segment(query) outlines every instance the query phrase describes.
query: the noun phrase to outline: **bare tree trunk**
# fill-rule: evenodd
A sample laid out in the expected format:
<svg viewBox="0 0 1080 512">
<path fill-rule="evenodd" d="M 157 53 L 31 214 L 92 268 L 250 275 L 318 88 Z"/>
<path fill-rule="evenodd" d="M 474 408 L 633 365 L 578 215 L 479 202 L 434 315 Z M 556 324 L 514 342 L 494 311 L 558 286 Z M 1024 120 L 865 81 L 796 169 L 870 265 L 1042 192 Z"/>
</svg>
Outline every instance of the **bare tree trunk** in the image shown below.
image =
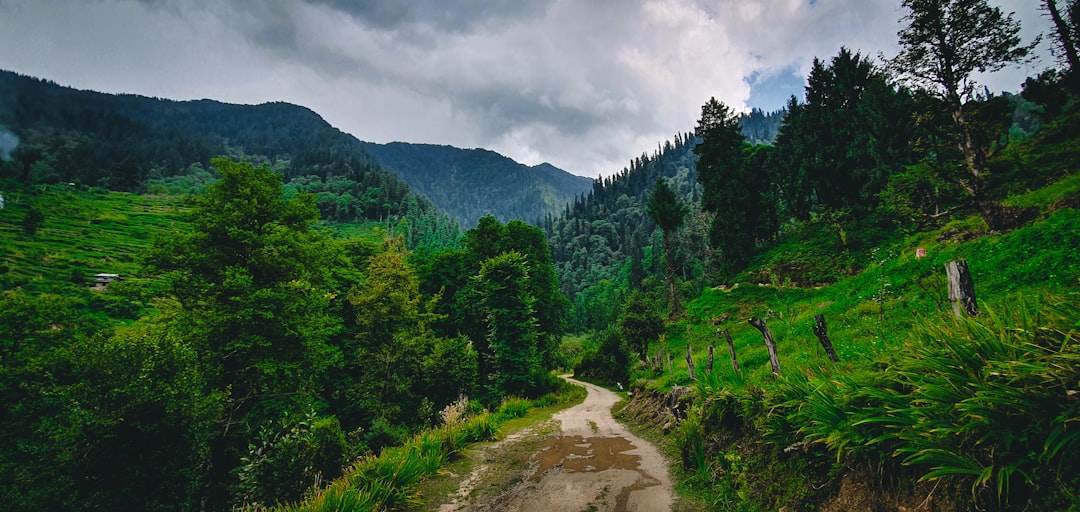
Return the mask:
<svg viewBox="0 0 1080 512">
<path fill-rule="evenodd" d="M 813 327 L 813 331 L 819 340 L 826 352 L 830 360 L 834 362 L 839 362 L 838 357 L 830 340 L 827 333 L 827 329 L 823 313 L 815 316 L 815 320 L 816 324 Z"/>
<path fill-rule="evenodd" d="M 1068 26 L 1056 4 L 1056 0 L 1045 0 L 1044 3 L 1047 11 L 1054 24 L 1057 37 L 1059 43 L 1066 56 L 1067 61 L 1071 70 L 1075 71 L 1080 70 L 1080 55 L 1077 50 L 1077 42 L 1073 38 L 1074 35 Z"/>
<path fill-rule="evenodd" d="M 771 368 L 774 375 L 780 375 L 780 368 L 775 340 L 765 321 L 759 318 L 753 317 L 747 321 L 762 333 L 769 355 Z"/>
<path fill-rule="evenodd" d="M 725 338 L 729 351 L 731 363 L 733 368 L 736 372 L 741 374 L 741 369 L 738 363 L 734 346 L 729 331 L 725 329 L 723 330 L 718 329 L 717 333 L 721 335 Z"/>
<path fill-rule="evenodd" d="M 977 316 L 979 312 L 976 302 L 973 281 L 965 260 L 956 260 L 945 264 L 948 282 L 948 296 L 955 316 L 960 319 L 966 314 L 971 317 Z"/>
<path fill-rule="evenodd" d="M 665 231 L 662 236 L 664 249 L 665 272 L 668 290 L 669 312 L 669 319 L 676 319 L 681 312 L 681 305 L 678 297 L 675 279 L 674 245 L 669 234 Z"/>
<path fill-rule="evenodd" d="M 692 351 L 691 344 L 687 342 L 686 347 L 686 359 L 688 367 L 689 376 L 690 380 L 696 380 L 695 371 L 694 365 L 692 357 Z"/>
<path fill-rule="evenodd" d="M 708 357 L 707 374 L 711 374 L 713 370 L 714 356 L 714 346 L 709 344 L 708 349 Z"/>
</svg>

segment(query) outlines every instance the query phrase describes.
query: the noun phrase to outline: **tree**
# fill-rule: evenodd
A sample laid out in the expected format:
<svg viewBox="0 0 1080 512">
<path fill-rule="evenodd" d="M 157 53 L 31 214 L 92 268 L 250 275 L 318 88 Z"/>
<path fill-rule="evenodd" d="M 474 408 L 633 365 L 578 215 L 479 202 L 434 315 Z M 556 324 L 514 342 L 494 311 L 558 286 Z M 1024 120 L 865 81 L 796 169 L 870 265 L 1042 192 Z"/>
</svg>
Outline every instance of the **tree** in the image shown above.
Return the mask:
<svg viewBox="0 0 1080 512">
<path fill-rule="evenodd" d="M 511 395 L 528 395 L 534 392 L 541 381 L 542 375 L 541 358 L 537 349 L 538 327 L 534 308 L 535 300 L 528 290 L 528 272 L 526 258 L 518 252 L 507 252 L 484 261 L 475 279 L 481 292 L 480 303 L 485 316 L 485 325 L 488 329 L 486 353 L 480 355 L 487 360 L 487 375 L 482 375 L 488 402 L 493 402 L 501 397 Z"/>
<path fill-rule="evenodd" d="M 1019 35 L 1020 26 L 1011 13 L 1006 15 L 997 7 L 990 6 L 987 0 L 904 0 L 903 5 L 909 12 L 904 18 L 908 25 L 899 31 L 900 53 L 889 62 L 889 67 L 908 83 L 938 98 L 949 113 L 955 129 L 954 137 L 956 146 L 965 159 L 969 175 L 959 183 L 976 202 L 982 202 L 987 180 L 988 142 L 985 135 L 969 122 L 969 113 L 965 103 L 973 98 L 978 85 L 973 76 L 975 72 L 996 72 L 1008 66 L 1024 63 L 1038 40 L 1029 45 L 1022 45 Z"/>
<path fill-rule="evenodd" d="M 662 230 L 664 247 L 665 273 L 668 291 L 669 317 L 673 318 L 677 316 L 681 309 L 676 288 L 675 277 L 675 246 L 674 242 L 675 234 L 684 221 L 690 208 L 681 202 L 663 178 L 658 178 L 655 189 L 648 202 L 647 209 L 649 216 Z"/>
<path fill-rule="evenodd" d="M 1077 48 L 1080 44 L 1080 0 L 1066 0 L 1064 9 L 1060 9 L 1056 0 L 1043 0 L 1043 6 L 1054 24 L 1054 37 L 1068 67 L 1070 71 L 1070 75 L 1077 70 L 1080 70 L 1080 53 Z M 1076 77 L 1071 77 L 1074 81 Z"/>
<path fill-rule="evenodd" d="M 311 229 L 319 216 L 311 194 L 301 194 L 287 201 L 283 196 L 282 178 L 268 168 L 219 158 L 212 161 L 223 178 L 195 200 L 190 217 L 193 230 L 156 240 L 146 256 L 147 265 L 163 273 L 183 310 L 177 317 L 202 361 L 208 361 L 207 376 L 211 386 L 224 394 L 225 410 L 220 422 L 219 438 L 215 440 L 210 481 L 217 485 L 209 501 L 223 507 L 228 498 L 223 490 L 250 436 L 287 413 L 306 413 L 315 394 L 319 375 L 340 360 L 340 353 L 326 342 L 338 327 L 332 315 L 333 271 L 341 252 L 325 233 Z"/>
<path fill-rule="evenodd" d="M 626 301 L 622 315 L 619 321 L 619 330 L 622 337 L 644 362 L 648 360 L 648 347 L 650 342 L 657 340 L 664 329 L 663 321 L 660 316 L 655 310 L 645 294 L 641 292 L 633 292 Z"/>
<path fill-rule="evenodd" d="M 743 267 L 749 260 L 755 246 L 752 219 L 759 216 L 760 198 L 755 192 L 761 188 L 754 183 L 759 180 L 767 180 L 767 176 L 750 175 L 744 167 L 745 156 L 743 146 L 745 140 L 740 130 L 737 119 L 732 110 L 712 97 L 702 108 L 702 116 L 696 129 L 696 135 L 702 140 L 693 150 L 699 157 L 697 164 L 697 180 L 702 186 L 702 209 L 715 214 L 709 233 L 710 243 L 718 253 L 718 266 L 722 273 L 730 275 Z"/>
<path fill-rule="evenodd" d="M 418 279 L 406 260 L 407 256 L 402 237 L 387 239 L 383 252 L 372 257 L 368 264 L 363 280 L 349 291 L 347 299 L 356 315 L 355 321 L 356 335 L 345 344 L 343 351 L 345 379 L 336 385 L 344 387 L 347 399 L 342 406 L 347 418 L 354 420 L 348 427 L 363 426 L 367 428 L 376 417 L 383 417 L 395 424 L 401 422 L 418 407 L 420 398 L 413 380 L 417 375 L 423 354 L 428 353 L 431 340 L 426 324 L 435 317 L 422 302 Z M 359 413 L 359 425 L 354 418 L 354 410 Z"/>
<path fill-rule="evenodd" d="M 815 58 L 808 78 L 803 102 L 791 101 L 776 142 L 776 154 L 770 163 L 776 168 L 774 180 L 783 194 L 789 215 L 801 219 L 809 218 L 811 205 L 818 204 L 829 208 L 866 212 L 874 207 L 891 174 L 910 161 L 910 141 L 913 136 L 912 100 L 909 95 L 892 87 L 883 72 L 859 54 L 843 48 L 827 63 Z"/>
</svg>

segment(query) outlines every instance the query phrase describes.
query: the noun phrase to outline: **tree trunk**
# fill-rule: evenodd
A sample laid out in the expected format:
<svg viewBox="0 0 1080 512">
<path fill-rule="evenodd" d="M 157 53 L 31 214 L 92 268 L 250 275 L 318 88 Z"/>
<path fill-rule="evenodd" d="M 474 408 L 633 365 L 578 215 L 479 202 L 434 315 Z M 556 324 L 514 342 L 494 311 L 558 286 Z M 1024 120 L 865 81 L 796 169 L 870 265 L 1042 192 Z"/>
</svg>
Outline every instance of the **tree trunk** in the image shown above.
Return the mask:
<svg viewBox="0 0 1080 512">
<path fill-rule="evenodd" d="M 765 321 L 755 317 L 748 320 L 748 322 L 762 333 L 769 355 L 771 368 L 774 375 L 780 375 L 780 368 L 775 340 Z"/>
<path fill-rule="evenodd" d="M 691 344 L 687 342 L 686 347 L 686 359 L 688 367 L 689 376 L 690 380 L 696 380 L 695 371 L 694 365 L 692 357 L 692 351 Z"/>
<path fill-rule="evenodd" d="M 671 353 L 667 354 L 667 363 L 668 371 L 669 375 L 674 373 L 673 372 L 673 368 L 672 359 L 670 354 Z"/>
<path fill-rule="evenodd" d="M 823 313 L 815 316 L 815 324 L 812 330 L 819 340 L 826 352 L 830 360 L 834 362 L 839 362 L 838 357 L 830 340 L 827 333 L 827 329 Z"/>
<path fill-rule="evenodd" d="M 718 329 L 717 333 L 721 335 L 725 338 L 729 351 L 731 363 L 733 368 L 736 372 L 741 374 L 741 369 L 738 363 L 734 346 L 728 330 L 725 329 L 723 330 Z"/>
<path fill-rule="evenodd" d="M 982 199 L 986 176 L 986 150 L 972 126 L 968 123 L 961 103 L 957 100 L 951 117 L 958 132 L 956 141 L 958 149 L 964 157 L 969 169 L 970 176 L 968 180 L 961 179 L 959 184 L 978 204 Z"/>
<path fill-rule="evenodd" d="M 1045 0 L 1045 6 L 1055 27 L 1055 30 L 1058 36 L 1058 41 L 1065 54 L 1071 71 L 1075 71 L 1080 70 L 1080 55 L 1077 50 L 1077 41 L 1074 41 L 1073 34 L 1068 25 L 1062 16 L 1056 4 L 1056 0 Z"/>
<path fill-rule="evenodd" d="M 979 312 L 976 302 L 973 281 L 965 260 L 946 262 L 946 268 L 948 283 L 948 296 L 955 316 L 960 319 L 966 314 L 971 317 L 977 316 Z"/>
<path fill-rule="evenodd" d="M 708 349 L 708 357 L 707 374 L 711 374 L 713 370 L 714 356 L 714 346 L 709 344 Z"/>
<path fill-rule="evenodd" d="M 667 231 L 662 234 L 664 250 L 665 271 L 669 297 L 669 319 L 673 319 L 677 318 L 682 309 L 678 299 L 675 278 L 675 269 L 673 244 Z"/>
</svg>

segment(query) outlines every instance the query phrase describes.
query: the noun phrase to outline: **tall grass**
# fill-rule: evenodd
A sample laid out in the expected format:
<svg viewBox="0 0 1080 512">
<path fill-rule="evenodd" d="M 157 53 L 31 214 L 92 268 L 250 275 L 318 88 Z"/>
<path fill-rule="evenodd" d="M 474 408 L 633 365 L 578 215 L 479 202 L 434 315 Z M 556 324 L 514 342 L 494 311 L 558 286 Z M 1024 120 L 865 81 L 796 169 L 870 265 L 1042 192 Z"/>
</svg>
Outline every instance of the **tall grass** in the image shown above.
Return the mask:
<svg viewBox="0 0 1080 512">
<path fill-rule="evenodd" d="M 772 439 L 797 439 L 823 445 L 835 453 L 837 461 L 883 462 L 892 459 L 919 470 L 923 481 L 943 480 L 968 487 L 975 502 L 1000 508 L 1029 507 L 1043 500 L 1069 500 L 1070 507 L 1080 506 L 1080 499 L 1059 493 L 1062 484 L 1075 485 L 1080 464 L 1080 363 L 1080 345 L 1076 339 L 1080 306 L 1074 298 L 1036 301 L 1019 299 L 988 309 L 979 319 L 923 321 L 911 333 L 905 349 L 883 359 L 881 372 L 822 374 L 790 379 L 782 385 L 789 399 L 779 406 L 786 411 L 779 433 L 795 434 Z"/>
<path fill-rule="evenodd" d="M 469 444 L 494 439 L 505 421 L 526 415 L 530 407 L 541 407 L 577 400 L 584 396 L 583 388 L 567 384 L 554 392 L 532 401 L 509 397 L 495 413 L 486 412 L 464 419 L 452 421 L 437 428 L 422 432 L 407 440 L 402 446 L 386 448 L 377 456 L 364 457 L 345 470 L 344 475 L 324 488 L 312 490 L 307 498 L 299 503 L 279 504 L 273 507 L 247 507 L 248 511 L 303 512 L 345 511 L 354 512 L 408 510 L 417 507 L 423 500 L 416 487 L 420 481 L 436 474 L 445 463 Z"/>
</svg>

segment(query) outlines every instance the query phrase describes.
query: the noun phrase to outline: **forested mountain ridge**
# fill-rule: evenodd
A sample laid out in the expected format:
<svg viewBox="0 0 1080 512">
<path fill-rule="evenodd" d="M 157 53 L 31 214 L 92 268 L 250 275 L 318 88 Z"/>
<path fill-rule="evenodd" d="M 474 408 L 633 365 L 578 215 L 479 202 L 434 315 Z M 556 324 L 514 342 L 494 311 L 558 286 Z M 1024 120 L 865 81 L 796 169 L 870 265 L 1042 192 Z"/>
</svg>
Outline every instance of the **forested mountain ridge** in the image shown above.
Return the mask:
<svg viewBox="0 0 1080 512">
<path fill-rule="evenodd" d="M 587 329 L 605 325 L 614 319 L 626 288 L 637 288 L 645 278 L 662 274 L 663 270 L 659 262 L 660 248 L 659 230 L 647 212 L 647 204 L 659 178 L 667 180 L 683 203 L 697 205 L 701 195 L 701 187 L 696 181 L 696 156 L 693 150 L 699 140 L 689 134 L 677 134 L 673 140 L 664 142 L 653 153 L 639 156 L 620 172 L 595 181 L 590 192 L 567 206 L 559 215 L 545 218 L 543 226 L 546 231 L 563 292 L 572 302 L 570 325 L 575 329 Z M 704 259 L 706 218 L 694 213 L 693 219 L 681 235 L 684 243 L 676 259 L 679 272 L 687 276 L 701 270 L 692 268 L 692 261 Z"/>
<path fill-rule="evenodd" d="M 407 185 L 395 175 L 382 169 L 362 148 L 358 139 L 333 127 L 314 112 L 301 106 L 278 102 L 258 105 L 238 105 L 209 100 L 177 101 L 126 94 L 118 95 L 76 89 L 6 71 L 0 71 L 0 123 L 16 141 L 0 172 L 0 176 L 31 184 L 73 183 L 122 191 L 142 192 L 150 189 L 173 192 L 192 192 L 213 179 L 210 159 L 223 156 L 269 165 L 288 182 L 299 179 L 316 197 L 323 220 L 379 219 L 404 214 L 411 196 Z"/>
<path fill-rule="evenodd" d="M 484 149 L 463 149 L 450 146 L 396 142 L 385 144 L 365 142 L 363 146 L 382 166 L 395 172 L 417 193 L 425 196 L 437 206 L 450 214 L 465 226 L 474 226 L 481 217 L 489 214 L 504 222 L 515 219 L 534 222 L 547 214 L 556 212 L 591 188 L 592 179 L 573 175 L 546 163 L 530 167 L 495 152 Z"/>
</svg>

